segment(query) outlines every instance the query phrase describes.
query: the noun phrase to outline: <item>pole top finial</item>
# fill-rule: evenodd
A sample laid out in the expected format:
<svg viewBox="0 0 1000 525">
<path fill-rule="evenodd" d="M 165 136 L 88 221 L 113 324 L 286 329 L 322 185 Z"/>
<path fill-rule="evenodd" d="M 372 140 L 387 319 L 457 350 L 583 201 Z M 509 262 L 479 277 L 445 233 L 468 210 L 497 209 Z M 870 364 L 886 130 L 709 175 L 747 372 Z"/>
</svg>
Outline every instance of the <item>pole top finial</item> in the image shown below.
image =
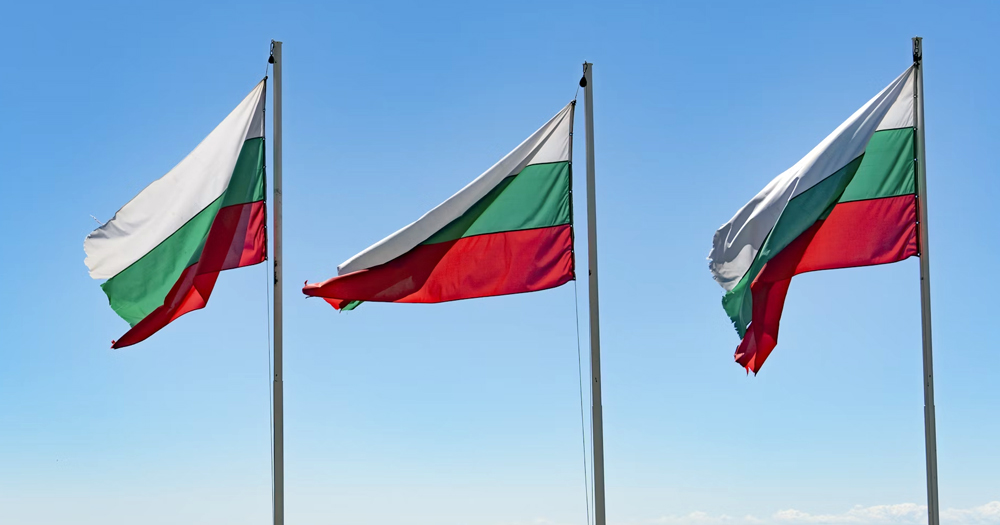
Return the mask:
<svg viewBox="0 0 1000 525">
<path fill-rule="evenodd" d="M 912 51 L 913 61 L 916 63 L 920 62 L 922 58 L 922 37 L 918 36 L 912 37 Z"/>
</svg>

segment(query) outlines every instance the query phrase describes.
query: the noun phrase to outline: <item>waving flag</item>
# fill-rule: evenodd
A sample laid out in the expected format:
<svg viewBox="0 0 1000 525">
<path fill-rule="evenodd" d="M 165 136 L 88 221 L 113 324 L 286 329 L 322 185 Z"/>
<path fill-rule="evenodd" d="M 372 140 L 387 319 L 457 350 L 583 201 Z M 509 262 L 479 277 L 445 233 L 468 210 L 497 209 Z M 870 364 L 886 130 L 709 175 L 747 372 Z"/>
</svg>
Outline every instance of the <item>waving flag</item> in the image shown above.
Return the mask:
<svg viewBox="0 0 1000 525">
<path fill-rule="evenodd" d="M 773 180 L 716 232 L 709 257 L 712 276 L 726 291 L 722 303 L 742 340 L 735 354 L 737 363 L 756 373 L 776 345 L 780 318 L 790 281 L 793 275 L 811 271 L 891 263 L 917 254 L 917 205 L 914 162 L 914 71 L 912 66 L 849 118 L 799 162 Z"/>
<path fill-rule="evenodd" d="M 101 286 L 108 297 L 112 309 L 133 327 L 112 346 L 118 348 L 140 342 L 182 315 L 206 305 L 220 271 L 260 263 L 266 259 L 266 215 L 264 199 L 264 105 L 265 83 L 263 79 L 244 100 L 186 157 L 164 176 L 147 187 L 118 211 L 112 219 L 91 233 L 85 240 L 86 263 L 93 279 L 107 279 Z"/>
<path fill-rule="evenodd" d="M 303 288 L 303 294 L 323 298 L 337 309 L 352 309 L 364 301 L 415 303 L 430 303 L 543 290 L 561 285 L 574 278 L 573 234 L 570 197 L 572 136 L 574 102 L 570 104 L 504 158 L 457 193 L 419 219 L 351 258 L 338 267 L 338 276 Z"/>
</svg>

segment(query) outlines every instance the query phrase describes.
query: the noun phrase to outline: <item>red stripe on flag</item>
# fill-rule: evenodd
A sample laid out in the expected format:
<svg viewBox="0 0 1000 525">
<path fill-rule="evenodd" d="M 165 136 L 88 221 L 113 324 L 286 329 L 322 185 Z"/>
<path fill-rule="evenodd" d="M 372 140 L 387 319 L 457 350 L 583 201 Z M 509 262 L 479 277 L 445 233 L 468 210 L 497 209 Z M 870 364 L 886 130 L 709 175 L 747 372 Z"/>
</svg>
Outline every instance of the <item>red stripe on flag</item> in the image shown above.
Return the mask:
<svg viewBox="0 0 1000 525">
<path fill-rule="evenodd" d="M 303 294 L 324 298 L 337 309 L 352 301 L 427 303 L 537 291 L 562 285 L 574 278 L 572 225 L 473 236 L 446 242 L 419 246 L 387 263 L 320 282 L 303 287 Z"/>
<path fill-rule="evenodd" d="M 198 262 L 188 267 L 168 293 L 162 305 L 144 318 L 113 344 L 112 348 L 120 348 L 140 342 L 184 314 L 204 307 L 207 303 L 220 271 L 260 263 L 266 259 L 266 207 L 263 201 L 221 208 L 215 218 Z"/>
<path fill-rule="evenodd" d="M 778 331 L 785 298 L 791 279 L 795 275 L 812 271 L 874 265 L 896 262 L 917 254 L 917 222 L 916 199 L 913 194 L 894 197 L 837 204 L 826 219 L 818 221 L 766 264 L 751 285 L 753 306 L 752 321 L 735 354 L 736 361 L 756 374 L 777 343 Z"/>
</svg>

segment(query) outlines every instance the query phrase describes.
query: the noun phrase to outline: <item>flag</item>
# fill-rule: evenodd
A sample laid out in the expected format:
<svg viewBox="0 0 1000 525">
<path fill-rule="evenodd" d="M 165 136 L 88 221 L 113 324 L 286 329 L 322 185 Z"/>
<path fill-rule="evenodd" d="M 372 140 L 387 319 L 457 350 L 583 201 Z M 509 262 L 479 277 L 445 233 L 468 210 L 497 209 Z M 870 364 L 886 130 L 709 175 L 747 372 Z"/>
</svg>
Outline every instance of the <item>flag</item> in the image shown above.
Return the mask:
<svg viewBox="0 0 1000 525">
<path fill-rule="evenodd" d="M 114 349 L 140 342 L 182 315 L 206 305 L 220 271 L 260 263 L 266 259 L 266 215 L 264 199 L 264 123 L 265 79 L 190 153 L 165 175 L 148 186 L 118 211 L 112 219 L 88 235 L 84 243 L 86 263 L 93 279 L 107 279 L 101 286 L 115 312 L 133 327 L 113 344 Z"/>
<path fill-rule="evenodd" d="M 574 103 L 570 103 L 548 122 L 492 167 L 451 197 L 415 221 L 346 261 L 338 267 L 338 277 L 303 287 L 303 294 L 323 298 L 335 308 L 351 310 L 363 301 L 414 303 L 430 303 L 543 290 L 561 285 L 574 278 L 574 267 L 571 192 L 571 158 Z"/>
<path fill-rule="evenodd" d="M 916 182 L 915 178 L 914 73 L 912 66 L 848 119 L 796 164 L 773 180 L 715 233 L 709 266 L 714 278 L 726 291 L 722 303 L 742 340 L 734 356 L 739 364 L 756 373 L 776 345 L 780 318 L 791 277 L 804 272 L 896 262 L 918 254 Z"/>
</svg>

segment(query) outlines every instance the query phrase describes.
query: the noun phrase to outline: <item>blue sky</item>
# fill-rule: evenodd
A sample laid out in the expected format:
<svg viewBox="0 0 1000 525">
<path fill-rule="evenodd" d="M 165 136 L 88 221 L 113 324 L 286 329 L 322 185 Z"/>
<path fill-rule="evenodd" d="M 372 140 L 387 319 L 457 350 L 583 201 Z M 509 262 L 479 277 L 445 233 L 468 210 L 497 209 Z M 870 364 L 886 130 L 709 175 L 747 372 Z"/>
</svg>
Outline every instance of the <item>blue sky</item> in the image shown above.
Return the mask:
<svg viewBox="0 0 1000 525">
<path fill-rule="evenodd" d="M 585 523 L 573 285 L 539 293 L 438 305 L 366 305 L 347 315 L 299 295 L 296 285 L 333 276 L 337 264 L 436 205 L 500 158 L 573 98 L 583 60 L 594 62 L 608 511 L 609 523 L 921 523 L 925 497 L 917 261 L 799 276 L 789 292 L 779 346 L 756 379 L 731 362 L 736 340 L 705 261 L 713 232 L 774 176 L 786 169 L 910 64 L 910 36 L 925 37 L 926 107 L 941 501 L 952 523 L 1000 523 L 1000 429 L 989 262 L 1000 258 L 994 208 L 1000 189 L 990 145 L 996 142 L 995 29 L 1000 8 L 989 2 L 711 3 L 262 3 L 249 0 L 227 3 L 18 3 L 4 8 L 5 74 L 0 89 L 5 192 L 0 193 L 3 273 L 0 324 L 0 522 L 48 524 L 270 523 L 266 269 L 263 265 L 224 273 L 207 309 L 186 316 L 138 346 L 115 352 L 107 347 L 127 329 L 83 266 L 82 240 L 96 225 L 186 155 L 263 76 L 270 38 L 284 40 L 286 505 L 289 523 L 518 525 Z M 577 210 L 583 210 L 582 170 L 578 170 Z"/>
</svg>

